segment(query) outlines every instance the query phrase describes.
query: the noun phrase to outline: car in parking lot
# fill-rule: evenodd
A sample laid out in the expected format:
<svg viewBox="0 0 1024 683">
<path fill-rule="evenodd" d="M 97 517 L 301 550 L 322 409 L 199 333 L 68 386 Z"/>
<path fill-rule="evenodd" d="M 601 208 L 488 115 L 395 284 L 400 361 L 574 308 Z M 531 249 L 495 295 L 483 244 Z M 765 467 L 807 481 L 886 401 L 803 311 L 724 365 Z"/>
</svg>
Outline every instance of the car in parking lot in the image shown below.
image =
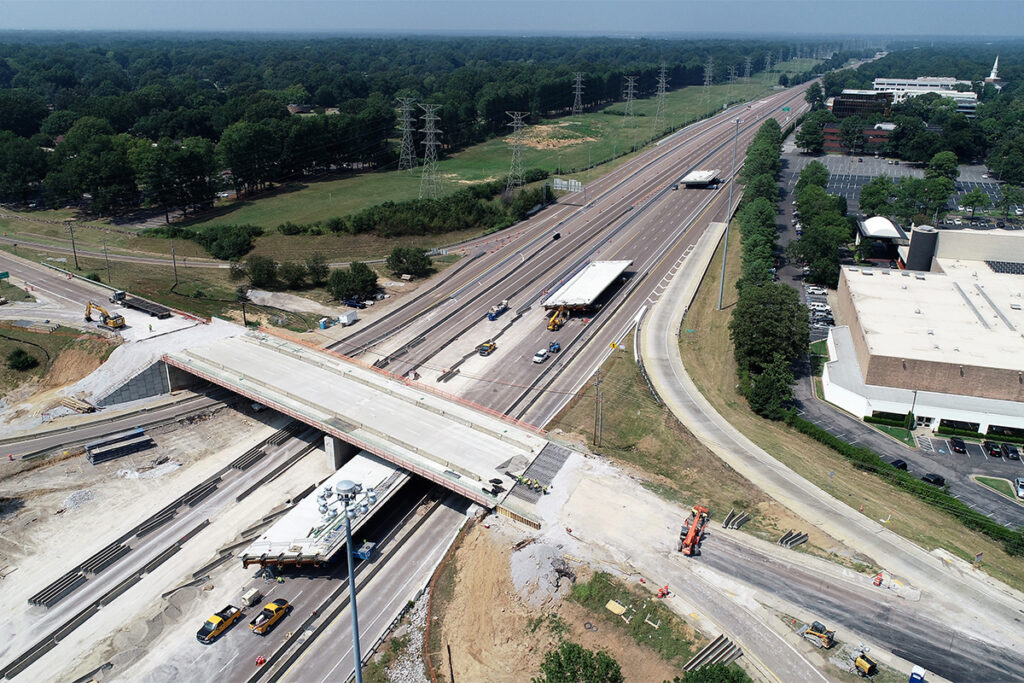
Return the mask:
<svg viewBox="0 0 1024 683">
<path fill-rule="evenodd" d="M 961 218 L 957 217 L 953 219 L 953 224 L 956 225 L 962 225 L 962 221 Z"/>
<path fill-rule="evenodd" d="M 946 483 L 945 478 L 937 474 L 931 473 L 927 473 L 921 477 L 921 480 L 925 482 L 933 485 L 939 487 L 944 487 Z"/>
<path fill-rule="evenodd" d="M 895 468 L 903 471 L 907 471 L 908 469 L 907 463 L 901 459 L 895 459 L 890 464 Z"/>
<path fill-rule="evenodd" d="M 998 443 L 990 441 L 984 441 L 982 445 L 984 450 L 986 454 L 992 457 L 1001 457 L 1002 453 L 1000 446 Z"/>
<path fill-rule="evenodd" d="M 1008 459 L 1013 460 L 1020 460 L 1020 455 L 1018 449 L 1015 445 L 1006 443 L 1001 443 L 1000 448 L 1003 456 Z"/>
<path fill-rule="evenodd" d="M 820 287 L 808 285 L 805 289 L 808 294 L 815 295 L 819 295 L 823 296 L 827 294 L 825 289 Z"/>
<path fill-rule="evenodd" d="M 1020 498 L 1024 498 L 1024 477 L 1018 477 L 1014 479 L 1014 487 L 1016 495 Z"/>
<path fill-rule="evenodd" d="M 954 436 L 949 439 L 949 443 L 951 448 L 953 452 L 962 454 L 966 454 L 966 443 L 962 438 Z"/>
</svg>

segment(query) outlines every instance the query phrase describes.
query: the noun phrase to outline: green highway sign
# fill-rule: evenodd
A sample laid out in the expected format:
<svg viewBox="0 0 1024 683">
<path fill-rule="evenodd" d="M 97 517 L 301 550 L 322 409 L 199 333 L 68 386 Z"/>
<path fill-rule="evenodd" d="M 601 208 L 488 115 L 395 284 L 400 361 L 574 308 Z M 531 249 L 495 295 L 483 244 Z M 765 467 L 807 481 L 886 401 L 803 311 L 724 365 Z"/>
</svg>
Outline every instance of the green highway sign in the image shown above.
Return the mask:
<svg viewBox="0 0 1024 683">
<path fill-rule="evenodd" d="M 786 112 L 790 111 L 790 107 L 784 107 L 783 106 L 782 111 Z"/>
</svg>

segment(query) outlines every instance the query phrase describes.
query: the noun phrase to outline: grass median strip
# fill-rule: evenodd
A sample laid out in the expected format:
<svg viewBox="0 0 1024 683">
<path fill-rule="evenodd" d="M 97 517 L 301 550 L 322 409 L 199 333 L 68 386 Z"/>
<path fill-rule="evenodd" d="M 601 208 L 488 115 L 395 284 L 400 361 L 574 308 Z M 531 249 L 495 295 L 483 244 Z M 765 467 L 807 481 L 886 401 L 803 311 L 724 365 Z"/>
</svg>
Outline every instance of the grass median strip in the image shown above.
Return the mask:
<svg viewBox="0 0 1024 683">
<path fill-rule="evenodd" d="M 994 477 L 974 476 L 975 481 L 1009 498 L 1017 500 L 1010 481 L 1006 479 Z"/>
</svg>

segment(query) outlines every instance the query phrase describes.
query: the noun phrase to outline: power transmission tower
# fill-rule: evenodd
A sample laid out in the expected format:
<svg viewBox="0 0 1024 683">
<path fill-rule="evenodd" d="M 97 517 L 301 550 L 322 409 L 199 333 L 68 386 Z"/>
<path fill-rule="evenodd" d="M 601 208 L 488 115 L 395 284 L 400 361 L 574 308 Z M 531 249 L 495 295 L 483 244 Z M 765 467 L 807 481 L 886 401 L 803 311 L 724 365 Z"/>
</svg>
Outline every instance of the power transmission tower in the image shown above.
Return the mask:
<svg viewBox="0 0 1024 683">
<path fill-rule="evenodd" d="M 415 126 L 412 112 L 415 106 L 414 98 L 398 98 L 400 118 L 399 129 L 402 133 L 402 138 L 398 170 L 410 170 L 417 165 L 417 160 L 414 145 L 414 136 Z"/>
<path fill-rule="evenodd" d="M 624 96 L 626 105 L 625 107 L 624 126 L 627 127 L 631 126 L 635 123 L 634 118 L 634 110 L 633 105 L 635 98 L 635 91 L 637 76 L 627 76 L 625 85 L 626 89 Z"/>
<path fill-rule="evenodd" d="M 765 69 L 766 79 L 769 83 L 771 80 L 772 55 L 772 53 L 768 53 L 765 58 Z"/>
<path fill-rule="evenodd" d="M 752 64 L 752 56 L 745 56 L 745 64 L 744 77 L 748 82 L 751 76 Z"/>
<path fill-rule="evenodd" d="M 734 89 L 737 78 L 737 69 L 735 65 L 729 66 L 728 84 L 729 82 L 728 93 L 728 100 L 730 104 L 734 99 Z"/>
<path fill-rule="evenodd" d="M 665 107 L 665 98 L 668 82 L 667 71 L 667 67 L 663 62 L 660 67 L 657 82 L 657 109 L 653 127 L 653 135 L 655 136 L 660 134 L 664 127 Z"/>
<path fill-rule="evenodd" d="M 425 150 L 423 164 L 421 171 L 421 179 L 419 199 L 436 199 L 441 195 L 440 181 L 438 174 L 438 156 L 437 151 L 440 144 L 437 137 L 440 132 L 435 123 L 441 119 L 437 114 L 442 105 L 432 104 L 423 104 L 419 107 L 425 112 L 421 118 L 425 123 L 425 128 L 420 131 L 426 135 L 423 143 Z"/>
<path fill-rule="evenodd" d="M 713 82 L 713 57 L 709 56 L 704 68 L 702 96 L 705 102 L 706 108 L 706 114 L 710 115 L 710 88 Z"/>
<path fill-rule="evenodd" d="M 524 176 L 522 160 L 522 150 L 524 118 L 529 112 L 519 112 L 507 111 L 506 114 L 513 118 L 510 124 L 513 130 L 511 147 L 512 155 L 506 188 L 506 194 L 510 195 L 517 189 L 524 184 Z"/>
<path fill-rule="evenodd" d="M 575 72 L 574 77 L 573 89 L 574 95 L 574 101 L 571 115 L 575 117 L 581 115 L 583 106 L 582 102 L 583 84 L 583 72 Z"/>
</svg>

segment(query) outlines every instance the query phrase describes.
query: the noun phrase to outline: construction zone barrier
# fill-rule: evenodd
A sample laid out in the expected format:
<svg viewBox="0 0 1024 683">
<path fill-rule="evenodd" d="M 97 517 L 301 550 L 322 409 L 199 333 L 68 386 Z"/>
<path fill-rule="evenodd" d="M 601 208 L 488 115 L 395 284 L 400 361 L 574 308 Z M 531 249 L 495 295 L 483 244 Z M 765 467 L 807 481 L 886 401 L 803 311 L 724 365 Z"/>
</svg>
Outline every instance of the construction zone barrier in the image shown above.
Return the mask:
<svg viewBox="0 0 1024 683">
<path fill-rule="evenodd" d="M 789 530 L 777 541 L 777 544 L 786 548 L 790 549 L 807 541 L 809 537 L 807 533 Z"/>
</svg>

